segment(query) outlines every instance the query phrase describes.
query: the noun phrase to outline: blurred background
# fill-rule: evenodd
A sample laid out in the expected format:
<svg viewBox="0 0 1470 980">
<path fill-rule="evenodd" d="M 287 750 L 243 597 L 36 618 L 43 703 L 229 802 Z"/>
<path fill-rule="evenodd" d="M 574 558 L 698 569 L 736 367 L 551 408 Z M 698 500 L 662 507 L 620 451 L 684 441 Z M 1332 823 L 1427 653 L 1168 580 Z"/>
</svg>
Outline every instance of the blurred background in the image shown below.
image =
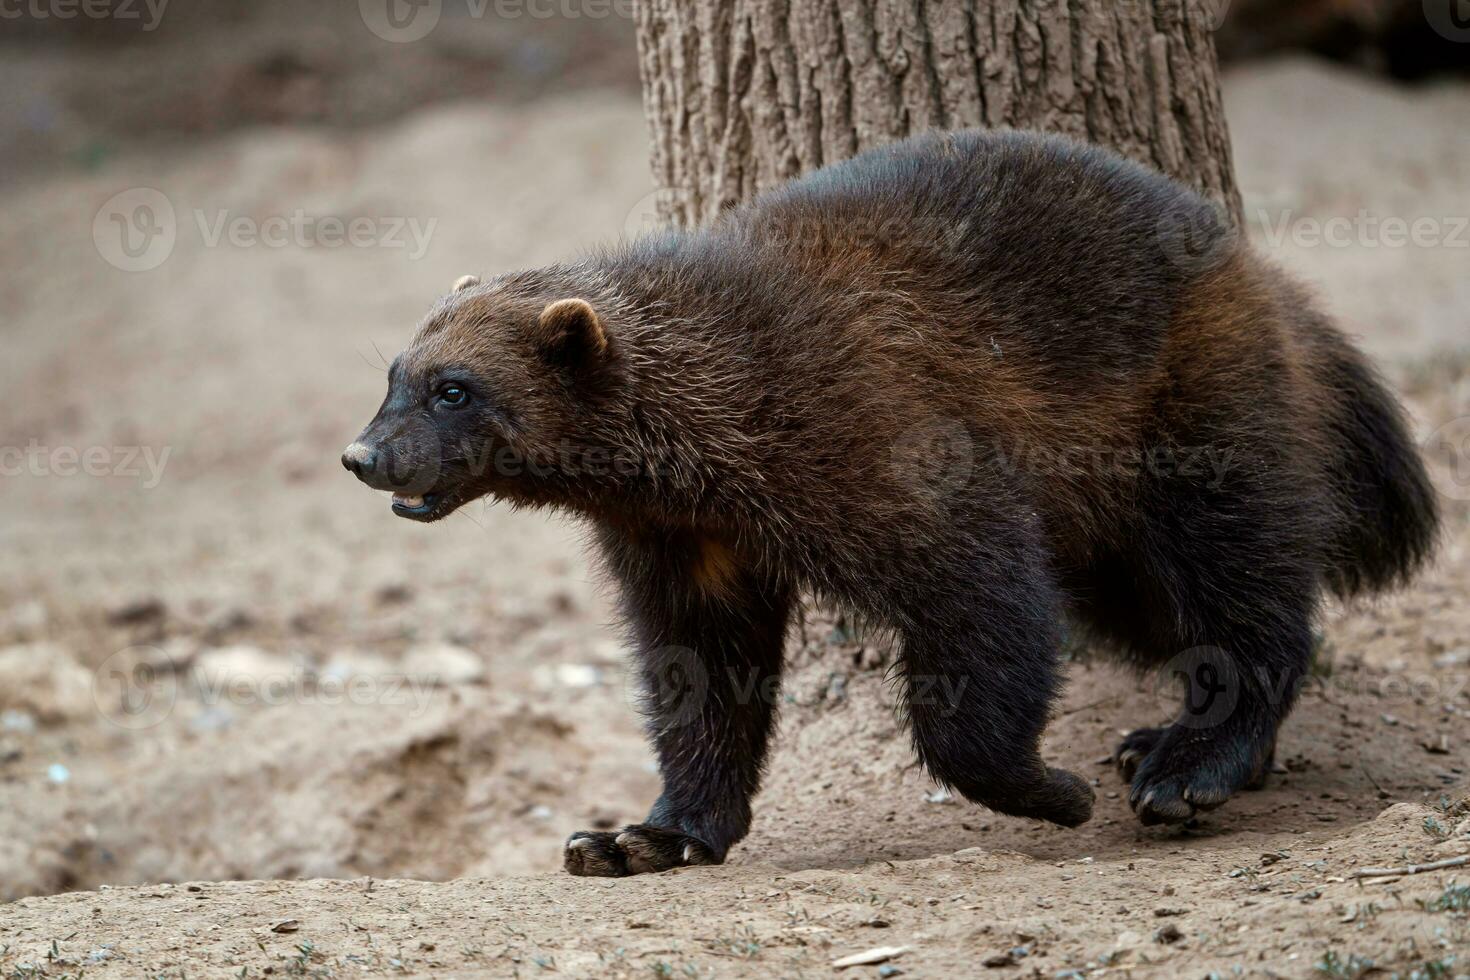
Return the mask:
<svg viewBox="0 0 1470 980">
<path fill-rule="evenodd" d="M 619 644 L 572 527 L 552 517 L 478 505 L 430 528 L 403 521 L 341 470 L 337 455 L 377 408 L 390 360 L 429 304 L 459 276 L 538 264 L 648 226 L 653 208 L 632 24 L 617 3 L 596 17 L 448 0 L 427 35 L 397 39 L 354 3 L 218 0 L 98 4 L 28 0 L 0 7 L 0 489 L 0 898 L 157 880 L 376 875 L 432 878 L 554 870 L 567 833 L 640 819 L 658 784 L 623 687 Z M 1424 439 L 1470 412 L 1470 44 L 1431 27 L 1418 0 L 1257 0 L 1240 3 L 1219 34 L 1238 172 L 1255 241 L 1312 284 L 1409 400 Z M 796 641 L 784 740 L 756 838 L 764 861 L 847 862 L 931 853 L 974 812 L 935 804 L 894 725 L 881 677 L 885 657 L 827 619 L 810 618 Z M 1465 505 L 1449 486 L 1453 537 L 1441 567 L 1410 595 L 1372 610 L 1337 612 L 1327 635 L 1348 670 L 1463 670 L 1469 654 Z M 1373 813 L 1374 788 L 1315 752 L 1335 711 L 1295 720 L 1283 753 L 1327 774 L 1303 811 L 1267 794 L 1231 806 L 1237 826 L 1266 832 Z M 1382 733 L 1380 791 L 1416 797 L 1464 781 L 1465 745 L 1426 755 L 1423 737 L 1454 729 L 1469 703 L 1451 698 Z M 1108 673 L 1076 698 L 1113 690 L 1133 708 L 1069 714 L 1053 737 L 1085 761 L 1108 750 L 1119 716 L 1151 707 L 1132 680 Z M 881 831 L 853 815 L 847 851 L 800 836 L 835 800 L 904 816 Z M 1090 854 L 1137 844 L 1126 806 L 1112 797 L 1087 833 Z M 1021 822 L 983 821 L 991 844 L 1045 853 L 1055 839 Z M 1382 234 L 1382 219 L 1433 219 L 1434 235 L 1395 243 Z M 1339 241 L 1323 235 L 1333 220 L 1352 223 Z"/>
</svg>

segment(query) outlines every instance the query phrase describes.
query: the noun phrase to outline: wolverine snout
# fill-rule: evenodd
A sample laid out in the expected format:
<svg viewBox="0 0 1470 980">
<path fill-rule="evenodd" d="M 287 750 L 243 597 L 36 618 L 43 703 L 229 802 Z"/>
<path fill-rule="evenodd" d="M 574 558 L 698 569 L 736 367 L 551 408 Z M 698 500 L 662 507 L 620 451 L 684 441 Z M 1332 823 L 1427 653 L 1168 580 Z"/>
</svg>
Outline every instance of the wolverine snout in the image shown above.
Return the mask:
<svg viewBox="0 0 1470 980">
<path fill-rule="evenodd" d="M 370 474 L 376 469 L 378 456 L 375 449 L 359 441 L 355 441 L 344 450 L 341 459 L 344 468 L 366 482 L 366 474 Z"/>
<path fill-rule="evenodd" d="M 401 433 L 393 437 L 378 439 L 371 438 L 371 433 L 366 433 L 346 448 L 341 457 L 342 465 L 362 482 L 373 489 L 394 492 L 420 493 L 432 489 L 438 480 L 440 468 L 436 441 L 430 433 Z"/>
</svg>

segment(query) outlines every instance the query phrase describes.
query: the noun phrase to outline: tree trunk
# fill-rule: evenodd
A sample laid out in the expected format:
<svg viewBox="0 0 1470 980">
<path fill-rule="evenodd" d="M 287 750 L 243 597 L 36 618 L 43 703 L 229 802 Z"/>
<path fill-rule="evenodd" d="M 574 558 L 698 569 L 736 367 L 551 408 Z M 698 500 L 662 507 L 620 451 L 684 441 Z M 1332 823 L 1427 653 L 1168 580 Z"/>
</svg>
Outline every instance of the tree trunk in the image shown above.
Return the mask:
<svg viewBox="0 0 1470 980">
<path fill-rule="evenodd" d="M 1213 32 L 1225 0 L 640 0 L 636 8 L 645 104 L 653 138 L 652 163 L 662 217 L 687 225 L 703 222 L 725 208 L 790 177 L 930 128 L 1007 127 L 1056 131 L 1108 146 L 1199 188 L 1238 220 L 1241 209 L 1219 89 Z"/>
</svg>

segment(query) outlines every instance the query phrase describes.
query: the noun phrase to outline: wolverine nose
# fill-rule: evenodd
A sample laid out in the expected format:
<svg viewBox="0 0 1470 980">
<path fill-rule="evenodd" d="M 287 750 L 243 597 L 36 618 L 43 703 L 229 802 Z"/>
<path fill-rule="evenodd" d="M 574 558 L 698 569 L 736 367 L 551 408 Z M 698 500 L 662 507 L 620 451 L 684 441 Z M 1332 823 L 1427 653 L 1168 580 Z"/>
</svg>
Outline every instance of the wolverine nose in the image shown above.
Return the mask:
<svg viewBox="0 0 1470 980">
<path fill-rule="evenodd" d="M 374 448 L 359 442 L 355 442 L 346 448 L 341 458 L 343 466 L 359 478 L 366 481 L 374 475 L 378 465 L 379 455 Z"/>
</svg>

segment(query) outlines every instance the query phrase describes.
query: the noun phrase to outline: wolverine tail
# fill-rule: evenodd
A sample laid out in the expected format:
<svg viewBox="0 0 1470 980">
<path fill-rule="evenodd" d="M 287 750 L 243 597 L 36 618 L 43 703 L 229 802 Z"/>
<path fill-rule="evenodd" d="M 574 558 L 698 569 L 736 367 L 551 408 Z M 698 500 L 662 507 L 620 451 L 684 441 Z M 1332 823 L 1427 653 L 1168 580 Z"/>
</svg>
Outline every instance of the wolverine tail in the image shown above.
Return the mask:
<svg viewBox="0 0 1470 980">
<path fill-rule="evenodd" d="M 1403 412 L 1389 389 L 1363 357 L 1335 333 L 1326 347 L 1319 369 L 1333 405 L 1327 416 L 1335 526 L 1326 543 L 1327 586 L 1342 599 L 1403 585 L 1431 556 L 1438 536 L 1439 516 L 1435 491 L 1410 434 Z"/>
</svg>

